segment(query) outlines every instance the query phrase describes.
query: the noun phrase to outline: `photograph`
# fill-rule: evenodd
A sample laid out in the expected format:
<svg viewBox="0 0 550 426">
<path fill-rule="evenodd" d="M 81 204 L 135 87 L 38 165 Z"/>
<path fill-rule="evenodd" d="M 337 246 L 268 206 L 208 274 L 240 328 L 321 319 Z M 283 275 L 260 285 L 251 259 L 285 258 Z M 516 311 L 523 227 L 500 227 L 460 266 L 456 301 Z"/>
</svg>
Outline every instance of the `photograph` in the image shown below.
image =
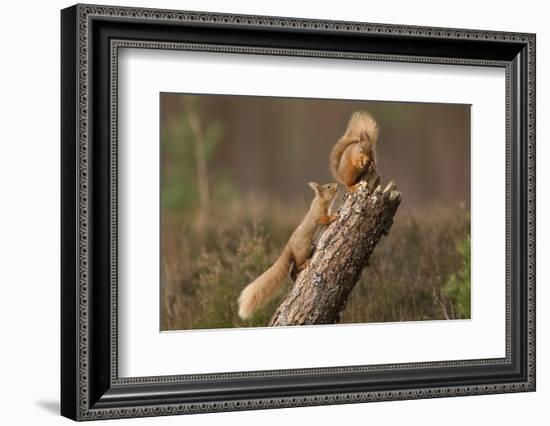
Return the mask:
<svg viewBox="0 0 550 426">
<path fill-rule="evenodd" d="M 160 331 L 280 326 L 462 320 L 471 319 L 470 245 L 471 105 L 464 104 L 294 98 L 161 92 L 160 96 Z"/>
</svg>

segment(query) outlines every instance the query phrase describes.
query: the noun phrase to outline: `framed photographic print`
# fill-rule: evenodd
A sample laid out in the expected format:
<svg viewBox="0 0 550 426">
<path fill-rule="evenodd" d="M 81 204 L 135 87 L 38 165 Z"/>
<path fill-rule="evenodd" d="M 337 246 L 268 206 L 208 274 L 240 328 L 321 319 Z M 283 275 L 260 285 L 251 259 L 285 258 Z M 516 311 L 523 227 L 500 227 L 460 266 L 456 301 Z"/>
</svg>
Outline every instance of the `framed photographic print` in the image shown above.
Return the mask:
<svg viewBox="0 0 550 426">
<path fill-rule="evenodd" d="M 61 413 L 74 420 L 84 420 L 484 394 L 535 390 L 535 35 L 531 34 L 87 5 L 77 5 L 61 11 L 62 85 L 62 342 Z"/>
</svg>

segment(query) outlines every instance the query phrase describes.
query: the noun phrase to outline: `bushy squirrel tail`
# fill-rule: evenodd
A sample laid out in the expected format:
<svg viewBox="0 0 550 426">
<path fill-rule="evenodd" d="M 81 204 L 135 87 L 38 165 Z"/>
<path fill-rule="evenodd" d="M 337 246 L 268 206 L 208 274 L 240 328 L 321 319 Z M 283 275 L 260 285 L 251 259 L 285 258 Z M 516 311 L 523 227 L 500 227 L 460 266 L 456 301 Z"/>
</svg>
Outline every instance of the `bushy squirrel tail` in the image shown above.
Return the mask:
<svg viewBox="0 0 550 426">
<path fill-rule="evenodd" d="M 293 258 L 290 248 L 286 246 L 283 252 L 273 265 L 268 269 L 254 281 L 247 286 L 241 293 L 238 300 L 239 309 L 238 315 L 243 319 L 248 319 L 261 307 L 270 301 L 276 294 L 281 287 L 289 271 Z"/>
<path fill-rule="evenodd" d="M 358 111 L 353 113 L 348 123 L 347 129 L 344 134 L 333 147 L 329 157 L 330 168 L 334 177 L 338 177 L 338 169 L 341 157 L 346 148 L 351 144 L 366 140 L 366 137 L 374 146 L 378 139 L 379 131 L 379 127 L 372 115 L 365 111 Z"/>
</svg>

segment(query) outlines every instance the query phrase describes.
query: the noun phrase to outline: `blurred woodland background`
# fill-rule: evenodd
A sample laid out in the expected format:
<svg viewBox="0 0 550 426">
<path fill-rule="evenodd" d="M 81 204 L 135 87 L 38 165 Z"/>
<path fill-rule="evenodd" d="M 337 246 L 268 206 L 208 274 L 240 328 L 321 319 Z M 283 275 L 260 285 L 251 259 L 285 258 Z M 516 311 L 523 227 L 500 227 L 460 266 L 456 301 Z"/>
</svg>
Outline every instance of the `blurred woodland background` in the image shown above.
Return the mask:
<svg viewBox="0 0 550 426">
<path fill-rule="evenodd" d="M 161 330 L 232 327 L 265 326 L 290 285 L 291 280 L 276 300 L 249 321 L 241 321 L 237 315 L 237 298 L 243 288 L 272 264 L 305 214 L 313 197 L 307 182 L 329 183 L 333 181 L 328 168 L 328 155 L 333 145 L 342 134 L 353 111 L 365 109 L 374 115 L 381 128 L 377 150 L 379 170 L 383 185 L 393 178 L 402 194 L 403 199 L 390 234 L 379 243 L 363 276 L 353 291 L 341 319 L 342 323 L 405 321 L 470 318 L 470 105 L 297 99 L 243 96 L 162 94 L 160 98 L 161 118 Z"/>
</svg>

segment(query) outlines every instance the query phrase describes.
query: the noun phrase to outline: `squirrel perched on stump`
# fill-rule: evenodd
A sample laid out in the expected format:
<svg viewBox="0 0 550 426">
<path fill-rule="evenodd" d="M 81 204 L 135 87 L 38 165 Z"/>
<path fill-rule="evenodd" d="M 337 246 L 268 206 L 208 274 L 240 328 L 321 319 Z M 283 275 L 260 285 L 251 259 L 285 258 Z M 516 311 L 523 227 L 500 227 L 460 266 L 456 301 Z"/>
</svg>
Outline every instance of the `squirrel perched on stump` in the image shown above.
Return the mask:
<svg viewBox="0 0 550 426">
<path fill-rule="evenodd" d="M 348 123 L 347 129 L 344 134 L 337 142 L 332 149 L 329 158 L 329 163 L 331 171 L 335 179 L 346 186 L 349 191 L 354 191 L 356 185 L 362 176 L 371 166 L 376 168 L 376 147 L 379 131 L 378 125 L 372 116 L 367 111 L 359 111 L 353 113 Z"/>
</svg>

